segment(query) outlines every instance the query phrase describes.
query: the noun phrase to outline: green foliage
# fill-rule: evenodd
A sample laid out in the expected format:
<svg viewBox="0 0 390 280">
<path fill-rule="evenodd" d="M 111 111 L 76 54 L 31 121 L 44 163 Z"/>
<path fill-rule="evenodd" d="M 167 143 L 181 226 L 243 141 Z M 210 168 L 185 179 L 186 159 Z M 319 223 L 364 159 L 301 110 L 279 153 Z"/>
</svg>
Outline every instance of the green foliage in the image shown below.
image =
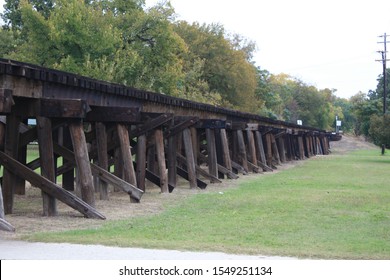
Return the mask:
<svg viewBox="0 0 390 280">
<path fill-rule="evenodd" d="M 356 135 L 362 135 L 369 136 L 370 120 L 371 116 L 380 114 L 381 110 L 381 99 L 375 99 L 371 100 L 367 98 L 366 94 L 361 92 L 351 97 L 350 101 L 352 105 L 352 111 L 356 118 L 355 128 L 354 129 Z"/>
<path fill-rule="evenodd" d="M 390 115 L 386 114 L 387 115 L 372 115 L 370 119 L 370 125 L 369 132 L 370 136 L 373 140 L 374 143 L 378 145 L 385 145 L 386 147 L 390 147 Z"/>
<path fill-rule="evenodd" d="M 259 114 L 272 118 L 295 123 L 301 119 L 305 125 L 329 130 L 333 128 L 336 114 L 343 122 L 343 128 L 350 129 L 349 123 L 355 120 L 358 125 L 356 130 L 368 134 L 369 124 L 369 117 L 375 110 L 377 103 L 370 104 L 372 110 L 349 104 L 349 100 L 340 101 L 334 95 L 334 90 L 324 89 L 320 90 L 286 74 L 271 74 L 267 70 L 255 66 L 253 60 L 256 44 L 238 34 L 228 34 L 221 24 L 204 24 L 176 21 L 174 9 L 168 0 L 151 8 L 145 10 L 145 0 L 7 0 L 3 17 L 6 24 L 0 31 L 0 56 L 79 74 L 129 86 L 248 112 Z M 379 83 L 377 91 L 371 93 L 370 100 L 379 100 L 380 88 Z"/>
</svg>

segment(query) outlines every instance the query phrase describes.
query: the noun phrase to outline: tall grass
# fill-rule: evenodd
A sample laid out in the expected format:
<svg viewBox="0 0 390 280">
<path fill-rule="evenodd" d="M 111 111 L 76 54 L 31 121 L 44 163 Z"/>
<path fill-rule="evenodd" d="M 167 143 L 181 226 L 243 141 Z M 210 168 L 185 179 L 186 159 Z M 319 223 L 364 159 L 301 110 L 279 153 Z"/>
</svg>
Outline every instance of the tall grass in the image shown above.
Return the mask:
<svg viewBox="0 0 390 280">
<path fill-rule="evenodd" d="M 350 259 L 390 259 L 390 155 L 380 156 L 377 150 L 355 152 L 341 156 L 334 155 L 314 158 L 285 171 L 244 180 L 238 188 L 218 192 L 195 195 L 157 215 L 146 217 L 109 222 L 96 229 L 68 231 L 57 233 L 43 233 L 25 237 L 29 240 L 55 242 L 68 242 L 92 244 L 98 243 L 107 245 L 175 249 L 183 250 L 220 251 L 232 253 L 295 256 L 303 258 Z"/>
</svg>

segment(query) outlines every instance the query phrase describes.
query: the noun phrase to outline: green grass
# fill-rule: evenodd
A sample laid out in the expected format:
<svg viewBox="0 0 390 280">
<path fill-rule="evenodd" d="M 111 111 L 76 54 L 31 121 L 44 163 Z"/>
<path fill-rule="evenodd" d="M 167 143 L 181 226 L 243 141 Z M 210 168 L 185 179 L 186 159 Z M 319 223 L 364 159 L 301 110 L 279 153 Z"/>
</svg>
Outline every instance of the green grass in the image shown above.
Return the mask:
<svg viewBox="0 0 390 280">
<path fill-rule="evenodd" d="M 259 176 L 254 179 L 244 179 L 238 188 L 227 190 L 222 194 L 218 192 L 195 195 L 157 215 L 105 223 L 101 228 L 53 233 L 43 233 L 25 237 L 29 240 L 52 242 L 66 242 L 152 248 L 160 248 L 184 250 L 221 251 L 232 253 L 295 256 L 303 258 L 350 259 L 390 259 L 390 155 L 380 156 L 377 150 L 355 152 L 341 157 L 336 155 L 319 157 L 307 161 L 293 168 L 275 174 Z"/>
</svg>

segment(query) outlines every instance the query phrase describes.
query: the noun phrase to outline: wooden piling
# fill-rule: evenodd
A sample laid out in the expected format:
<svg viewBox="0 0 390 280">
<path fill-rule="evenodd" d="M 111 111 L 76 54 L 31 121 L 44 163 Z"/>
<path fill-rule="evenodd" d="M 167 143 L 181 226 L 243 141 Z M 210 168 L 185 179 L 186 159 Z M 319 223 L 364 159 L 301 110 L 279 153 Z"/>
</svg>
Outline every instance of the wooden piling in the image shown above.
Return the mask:
<svg viewBox="0 0 390 280">
<path fill-rule="evenodd" d="M 96 135 L 96 140 L 98 155 L 98 165 L 103 169 L 107 171 L 109 170 L 108 156 L 107 137 L 107 133 L 105 124 L 100 122 L 95 123 Z M 105 181 L 99 180 L 99 196 L 101 200 L 107 200 L 109 199 L 108 192 L 108 185 Z"/>
<path fill-rule="evenodd" d="M 50 119 L 42 117 L 37 117 L 37 125 L 39 149 L 41 171 L 41 175 L 51 181 L 56 183 L 55 164 L 54 152 L 53 148 L 52 127 Z M 43 216 L 57 216 L 57 210 L 56 199 L 52 196 L 42 191 L 43 205 Z"/>
<path fill-rule="evenodd" d="M 183 142 L 187 164 L 188 179 L 190 183 L 190 188 L 193 189 L 197 187 L 195 160 L 193 152 L 194 151 L 193 149 L 191 133 L 190 129 L 187 128 L 183 130 Z"/>
<path fill-rule="evenodd" d="M 18 156 L 19 131 L 20 118 L 15 116 L 16 115 L 12 114 L 7 116 L 6 123 L 5 141 L 4 150 L 5 154 L 13 158 L 17 158 Z M 18 177 L 7 169 L 5 169 L 3 173 L 3 190 L 4 210 L 5 214 L 12 214 L 13 210 L 15 187 L 17 180 L 18 182 Z"/>
<path fill-rule="evenodd" d="M 209 174 L 215 177 L 218 177 L 217 157 L 216 144 L 215 133 L 213 129 L 206 129 L 207 153 L 208 151 L 208 160 Z"/>
<path fill-rule="evenodd" d="M 167 175 L 164 145 L 164 142 L 163 133 L 161 129 L 156 129 L 154 134 L 155 134 L 156 151 L 159 170 L 160 184 L 162 194 L 163 193 L 167 193 L 169 192 L 168 185 L 168 177 Z"/>
<path fill-rule="evenodd" d="M 75 157 L 76 163 L 78 171 L 79 180 L 81 187 L 81 196 L 82 200 L 93 207 L 95 206 L 94 188 L 93 181 L 92 170 L 91 172 L 90 162 L 86 140 L 84 132 L 83 125 L 82 121 L 74 121 L 69 124 L 69 126 Z"/>
</svg>

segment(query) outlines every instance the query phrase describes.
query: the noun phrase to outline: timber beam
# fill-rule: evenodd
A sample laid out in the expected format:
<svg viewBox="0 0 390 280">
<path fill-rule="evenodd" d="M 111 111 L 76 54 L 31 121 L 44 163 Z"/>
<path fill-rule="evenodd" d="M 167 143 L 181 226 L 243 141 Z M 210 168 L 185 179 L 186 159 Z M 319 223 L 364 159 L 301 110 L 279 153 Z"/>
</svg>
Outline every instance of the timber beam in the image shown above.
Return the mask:
<svg viewBox="0 0 390 280">
<path fill-rule="evenodd" d="M 0 163 L 8 170 L 14 174 L 30 182 L 34 186 L 39 188 L 46 193 L 52 196 L 76 210 L 85 215 L 85 217 L 90 218 L 105 219 L 105 216 L 100 213 L 93 207 L 86 203 L 76 196 L 60 187 L 54 183 L 36 173 L 35 172 L 6 154 L 0 151 Z"/>
<path fill-rule="evenodd" d="M 91 122 L 101 122 L 105 123 L 110 122 L 133 123 L 141 123 L 141 113 L 139 107 L 118 107 L 96 106 L 91 106 L 91 109 L 86 116 L 86 121 Z"/>
</svg>

